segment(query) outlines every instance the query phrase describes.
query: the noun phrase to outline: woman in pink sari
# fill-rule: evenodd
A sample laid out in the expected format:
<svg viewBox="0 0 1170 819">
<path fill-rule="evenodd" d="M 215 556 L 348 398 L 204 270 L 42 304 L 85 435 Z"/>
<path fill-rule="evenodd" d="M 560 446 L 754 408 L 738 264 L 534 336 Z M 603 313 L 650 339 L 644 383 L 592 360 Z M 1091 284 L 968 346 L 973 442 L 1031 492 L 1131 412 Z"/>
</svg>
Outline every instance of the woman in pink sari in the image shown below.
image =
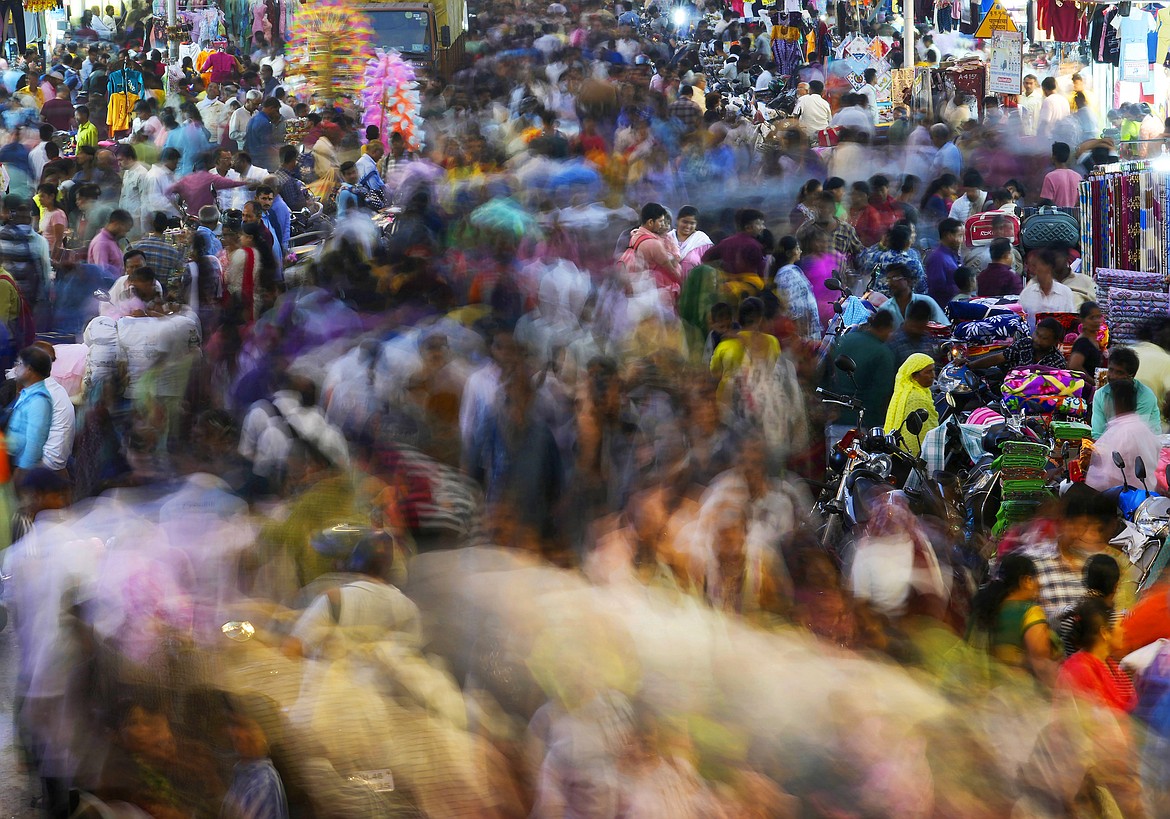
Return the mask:
<svg viewBox="0 0 1170 819">
<path fill-rule="evenodd" d="M 705 232 L 697 229 L 698 221 L 698 209 L 692 206 L 685 206 L 679 210 L 676 219 L 676 227 L 669 234 L 675 241 L 679 248 L 680 262 L 680 276 L 684 280 L 691 269 L 700 263 L 702 255 L 714 244 Z"/>
<path fill-rule="evenodd" d="M 832 305 L 838 295 L 826 287 L 824 282 L 834 277 L 839 261 L 838 255 L 829 250 L 829 235 L 820 229 L 807 232 L 801 240 L 801 257 L 798 264 L 808 280 L 815 298 L 822 327 L 828 327 L 834 316 Z"/>
</svg>

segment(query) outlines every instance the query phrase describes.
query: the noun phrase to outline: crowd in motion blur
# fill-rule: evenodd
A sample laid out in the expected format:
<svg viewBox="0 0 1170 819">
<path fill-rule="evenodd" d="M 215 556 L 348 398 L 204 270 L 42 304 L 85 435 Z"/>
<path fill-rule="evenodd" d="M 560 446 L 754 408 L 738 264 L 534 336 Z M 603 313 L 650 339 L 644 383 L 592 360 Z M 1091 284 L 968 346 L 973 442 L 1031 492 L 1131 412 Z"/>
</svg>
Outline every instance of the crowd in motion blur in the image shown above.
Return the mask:
<svg viewBox="0 0 1170 819">
<path fill-rule="evenodd" d="M 770 41 L 777 31 L 749 7 L 616 8 L 590 1 L 574 5 L 477 4 L 466 66 L 421 88 L 420 150 L 363 122 L 354 99 L 296 102 L 285 92 L 280 44 L 230 44 L 205 75 L 171 68 L 129 43 L 62 46 L 43 63 L 34 50 L 0 74 L 6 192 L 0 214 L 3 446 L 0 492 L 3 597 L 19 652 L 14 720 L 39 807 L 52 817 L 839 817 L 1170 816 L 1170 588 L 1164 430 L 1170 386 L 1170 315 L 1146 313 L 1125 344 L 1111 343 L 1104 288 L 1080 248 L 1080 179 L 1127 153 L 1153 153 L 1163 128 L 1138 106 L 1094 124 L 1080 77 L 1027 77 L 1020 99 L 939 98 L 928 112 L 899 104 L 879 127 L 869 85 L 842 93 L 825 73 L 783 74 Z M 116 117 L 100 91 L 114 72 L 140 74 L 143 96 Z M 921 59 L 941 60 L 928 37 Z"/>
</svg>

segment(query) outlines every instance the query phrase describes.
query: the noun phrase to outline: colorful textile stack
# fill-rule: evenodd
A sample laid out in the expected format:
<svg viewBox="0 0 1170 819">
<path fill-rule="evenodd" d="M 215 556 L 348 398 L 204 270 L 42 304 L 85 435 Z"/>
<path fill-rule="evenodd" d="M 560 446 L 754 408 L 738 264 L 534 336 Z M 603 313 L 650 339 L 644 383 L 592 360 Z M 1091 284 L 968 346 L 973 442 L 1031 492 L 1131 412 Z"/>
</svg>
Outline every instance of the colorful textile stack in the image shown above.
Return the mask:
<svg viewBox="0 0 1170 819">
<path fill-rule="evenodd" d="M 1003 500 L 998 513 L 994 533 L 998 535 L 1011 526 L 1031 519 L 1039 506 L 1050 495 L 1045 488 L 1045 468 L 1048 462 L 1048 448 L 1040 443 L 1010 441 L 1003 444 L 1001 455 L 993 465 L 1000 470 Z"/>
<path fill-rule="evenodd" d="M 1126 344 L 1136 340 L 1138 327 L 1153 316 L 1170 314 L 1170 295 L 1163 284 L 1161 291 L 1136 290 L 1120 287 L 1111 287 L 1104 309 L 1114 340 L 1119 343 Z"/>
<path fill-rule="evenodd" d="M 1157 273 L 1111 268 L 1101 268 L 1096 271 L 1097 293 L 1099 303 L 1103 305 L 1107 302 L 1110 291 L 1114 287 L 1153 292 L 1166 290 L 1164 277 Z"/>
<path fill-rule="evenodd" d="M 1049 416 L 1059 412 L 1071 416 L 1082 416 L 1087 412 L 1083 396 L 1085 380 L 1083 375 L 1072 371 L 1039 366 L 1027 366 L 1010 370 L 1001 387 L 1004 406 L 1012 411 L 1022 411 L 1032 415 Z"/>
</svg>

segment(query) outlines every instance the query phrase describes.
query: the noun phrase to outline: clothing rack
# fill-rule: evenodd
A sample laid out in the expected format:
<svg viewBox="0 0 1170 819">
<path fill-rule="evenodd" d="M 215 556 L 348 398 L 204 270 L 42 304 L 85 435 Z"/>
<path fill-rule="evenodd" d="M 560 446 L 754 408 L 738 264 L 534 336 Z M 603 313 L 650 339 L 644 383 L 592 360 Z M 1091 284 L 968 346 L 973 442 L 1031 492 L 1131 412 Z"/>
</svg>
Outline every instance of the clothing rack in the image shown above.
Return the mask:
<svg viewBox="0 0 1170 819">
<path fill-rule="evenodd" d="M 1151 160 L 1133 160 L 1100 167 L 1081 183 L 1079 192 L 1081 213 L 1085 215 L 1080 226 L 1084 270 L 1091 275 L 1102 269 L 1111 269 L 1155 273 L 1163 277 L 1170 276 L 1167 247 L 1170 237 L 1170 178 L 1165 171 L 1155 169 Z"/>
</svg>

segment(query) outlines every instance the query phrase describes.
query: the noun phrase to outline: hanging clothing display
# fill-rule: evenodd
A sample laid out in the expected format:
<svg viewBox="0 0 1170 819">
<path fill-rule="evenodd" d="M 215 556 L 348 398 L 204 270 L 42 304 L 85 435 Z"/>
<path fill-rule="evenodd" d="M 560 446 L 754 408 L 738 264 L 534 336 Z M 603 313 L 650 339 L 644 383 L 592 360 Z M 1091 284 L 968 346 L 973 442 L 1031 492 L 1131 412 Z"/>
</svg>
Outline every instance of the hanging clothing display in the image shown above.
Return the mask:
<svg viewBox="0 0 1170 819">
<path fill-rule="evenodd" d="M 1155 60 L 1158 47 L 1157 22 L 1154 15 L 1135 7 L 1128 16 L 1115 15 L 1111 25 L 1118 30 L 1120 43 L 1120 80 L 1128 82 L 1149 82 L 1152 78 L 1151 63 Z"/>
<path fill-rule="evenodd" d="M 135 104 L 143 93 L 144 81 L 141 72 L 124 63 L 123 66 L 110 72 L 107 81 L 107 90 L 108 98 L 106 123 L 111 133 L 115 133 L 129 130 Z"/>
<path fill-rule="evenodd" d="M 20 53 L 24 52 L 27 45 L 27 36 L 25 24 L 25 17 L 23 4 L 17 0 L 0 0 L 0 42 L 4 42 L 14 33 Z M 10 33 L 8 28 L 10 17 L 14 32 Z"/>
<path fill-rule="evenodd" d="M 1082 252 L 1086 273 L 1104 269 L 1152 272 L 1165 278 L 1170 272 L 1167 263 L 1167 247 L 1170 240 L 1170 230 L 1167 173 L 1151 170 L 1147 159 L 1111 165 L 1096 171 L 1080 185 L 1081 212 L 1086 215 L 1082 224 Z"/>
<path fill-rule="evenodd" d="M 1036 28 L 1046 32 L 1050 39 L 1063 43 L 1074 43 L 1083 39 L 1082 17 L 1074 0 L 1039 0 L 1036 4 Z"/>
<path fill-rule="evenodd" d="M 1118 29 L 1112 24 L 1118 13 L 1118 8 L 1114 6 L 1097 6 L 1093 13 L 1088 24 L 1088 38 L 1091 58 L 1097 63 L 1107 63 L 1115 66 L 1119 66 L 1120 50 L 1120 39 Z"/>
</svg>

